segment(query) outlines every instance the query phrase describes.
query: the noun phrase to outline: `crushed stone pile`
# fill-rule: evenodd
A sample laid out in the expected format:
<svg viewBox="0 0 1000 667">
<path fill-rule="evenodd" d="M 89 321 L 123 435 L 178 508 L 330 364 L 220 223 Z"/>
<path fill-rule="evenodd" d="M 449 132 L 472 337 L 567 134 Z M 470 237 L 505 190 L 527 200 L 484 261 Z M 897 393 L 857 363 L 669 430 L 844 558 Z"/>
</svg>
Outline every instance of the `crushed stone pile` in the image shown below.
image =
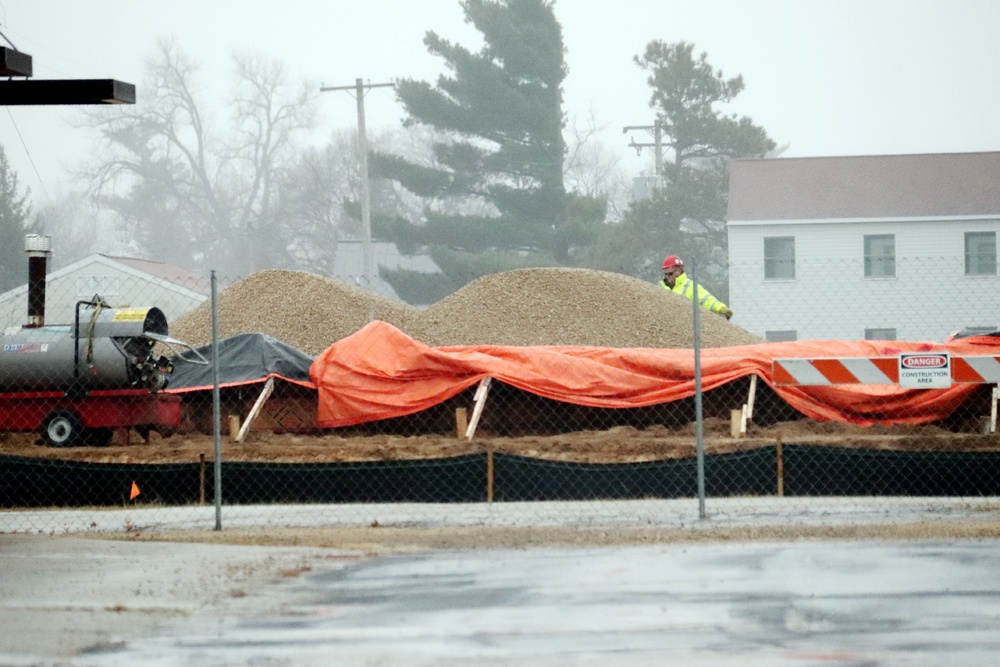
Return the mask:
<svg viewBox="0 0 1000 667">
<path fill-rule="evenodd" d="M 255 273 L 219 292 L 218 297 L 218 325 L 220 339 L 243 333 L 264 333 L 314 356 L 318 355 L 334 342 L 352 334 L 374 320 L 382 320 L 400 328 L 410 313 L 418 309 L 401 302 L 378 295 L 351 284 L 301 271 L 279 270 L 267 270 Z M 170 335 L 196 346 L 211 342 L 211 316 L 210 303 L 206 302 L 168 325 Z"/>
<path fill-rule="evenodd" d="M 375 319 L 387 322 L 430 346 L 469 345 L 573 345 L 603 347 L 689 348 L 693 346 L 692 302 L 655 284 L 617 273 L 575 268 L 531 268 L 483 276 L 424 310 L 380 296 L 350 284 L 299 271 L 269 270 L 254 274 L 219 293 L 219 335 L 223 338 L 245 332 L 265 333 L 315 356 L 338 340 L 354 333 Z M 715 314 L 702 310 L 700 316 L 702 347 L 723 347 L 759 343 L 761 339 Z M 169 325 L 171 335 L 196 346 L 211 340 L 210 306 L 206 303 Z"/>
<path fill-rule="evenodd" d="M 576 268 L 530 268 L 489 275 L 472 282 L 419 314 L 406 333 L 432 346 L 479 344 L 524 346 L 547 345 L 573 345 L 624 348 L 644 347 L 661 348 L 688 348 L 693 346 L 693 310 L 691 301 L 658 286 L 623 274 Z M 725 347 L 763 342 L 759 338 L 704 308 L 700 313 L 702 347 Z"/>
</svg>

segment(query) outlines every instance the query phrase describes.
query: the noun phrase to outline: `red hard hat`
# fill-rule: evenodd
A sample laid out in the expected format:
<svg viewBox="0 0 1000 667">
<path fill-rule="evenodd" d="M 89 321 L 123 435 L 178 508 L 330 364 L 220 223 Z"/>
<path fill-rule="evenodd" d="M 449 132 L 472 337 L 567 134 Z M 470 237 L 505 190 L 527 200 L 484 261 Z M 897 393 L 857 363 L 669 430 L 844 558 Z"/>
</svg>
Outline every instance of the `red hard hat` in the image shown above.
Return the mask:
<svg viewBox="0 0 1000 667">
<path fill-rule="evenodd" d="M 680 267 L 684 266 L 683 262 L 680 258 L 675 255 L 670 255 L 665 258 L 663 265 L 663 270 L 665 271 L 670 268 L 675 266 Z"/>
</svg>

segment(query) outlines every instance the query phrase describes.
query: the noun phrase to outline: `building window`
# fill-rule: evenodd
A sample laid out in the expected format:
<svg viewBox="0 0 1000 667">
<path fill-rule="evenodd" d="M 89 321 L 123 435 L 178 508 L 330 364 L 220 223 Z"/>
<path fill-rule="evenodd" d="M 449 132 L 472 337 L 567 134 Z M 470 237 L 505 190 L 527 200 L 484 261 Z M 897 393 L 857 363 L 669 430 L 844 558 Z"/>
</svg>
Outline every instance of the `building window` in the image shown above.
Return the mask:
<svg viewBox="0 0 1000 667">
<path fill-rule="evenodd" d="M 766 280 L 787 280 L 795 278 L 795 237 L 764 237 L 764 267 Z"/>
<path fill-rule="evenodd" d="M 895 277 L 895 245 L 894 235 L 864 235 L 864 277 Z"/>
<path fill-rule="evenodd" d="M 970 276 L 981 275 L 997 275 L 997 245 L 995 232 L 966 232 L 965 237 L 965 274 Z"/>
<path fill-rule="evenodd" d="M 765 332 L 765 339 L 769 342 L 791 342 L 797 340 L 797 330 L 769 330 Z"/>
<path fill-rule="evenodd" d="M 109 276 L 92 275 L 88 276 L 81 276 L 76 279 L 77 296 L 90 298 L 96 295 L 104 297 L 118 294 L 120 290 L 120 278 L 115 276 Z"/>
<path fill-rule="evenodd" d="M 866 328 L 864 335 L 865 340 L 896 340 L 896 328 Z"/>
</svg>

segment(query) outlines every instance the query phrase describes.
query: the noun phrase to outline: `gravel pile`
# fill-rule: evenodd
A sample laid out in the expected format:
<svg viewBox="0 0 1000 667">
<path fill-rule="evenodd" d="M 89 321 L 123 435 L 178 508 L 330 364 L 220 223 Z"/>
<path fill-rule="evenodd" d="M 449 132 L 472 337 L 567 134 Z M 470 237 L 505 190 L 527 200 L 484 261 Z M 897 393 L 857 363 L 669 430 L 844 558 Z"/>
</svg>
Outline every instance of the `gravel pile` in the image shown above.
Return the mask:
<svg viewBox="0 0 1000 667">
<path fill-rule="evenodd" d="M 219 337 L 224 338 L 241 333 L 264 333 L 314 356 L 319 354 L 334 342 L 355 332 L 373 320 L 382 320 L 401 328 L 402 323 L 415 308 L 399 301 L 380 296 L 350 284 L 304 272 L 284 270 L 266 270 L 253 274 L 218 293 L 218 317 Z M 211 341 L 211 305 L 207 302 L 168 325 L 170 335 L 193 345 L 202 345 Z"/>
<path fill-rule="evenodd" d="M 692 302 L 651 283 L 618 273 L 569 268 L 531 268 L 490 275 L 476 280 L 420 313 L 406 333 L 433 346 L 480 344 L 527 346 L 542 345 L 575 345 L 624 348 L 629 347 L 687 348 L 693 347 Z M 702 309 L 700 318 L 702 347 L 722 347 L 758 343 L 762 340 L 715 314 Z"/>
<path fill-rule="evenodd" d="M 524 346 L 547 345 L 576 345 L 606 347 L 690 348 L 693 344 L 691 302 L 654 284 L 616 273 L 570 268 L 532 268 L 496 274 L 480 278 L 423 311 L 348 284 L 303 272 L 276 270 L 258 272 L 219 293 L 219 336 L 226 337 L 245 332 L 263 332 L 315 356 L 334 342 L 355 332 L 374 319 L 388 322 L 414 338 L 433 346 L 486 344 Z M 707 348 L 758 343 L 762 340 L 717 315 L 701 310 L 701 345 Z M 211 338 L 210 311 L 207 303 L 169 325 L 171 335 L 194 345 L 206 344 Z"/>
</svg>

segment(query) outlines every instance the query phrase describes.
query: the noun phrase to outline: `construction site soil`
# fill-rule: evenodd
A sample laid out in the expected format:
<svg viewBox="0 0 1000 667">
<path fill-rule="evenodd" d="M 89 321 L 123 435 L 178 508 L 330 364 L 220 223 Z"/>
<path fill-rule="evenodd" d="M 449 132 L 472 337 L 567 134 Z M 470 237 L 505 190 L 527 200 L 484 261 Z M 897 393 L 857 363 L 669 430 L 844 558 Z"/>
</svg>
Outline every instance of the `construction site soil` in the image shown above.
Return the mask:
<svg viewBox="0 0 1000 667">
<path fill-rule="evenodd" d="M 280 434 L 250 431 L 244 442 L 235 442 L 227 435 L 220 440 L 223 461 L 309 463 L 407 460 L 449 457 L 489 450 L 545 460 L 591 463 L 626 463 L 686 458 L 696 455 L 696 432 L 693 425 L 677 431 L 655 426 L 642 430 L 627 426 L 601 430 L 542 436 L 492 437 L 487 434 L 469 440 L 452 435 L 380 435 Z M 857 427 L 849 425 L 803 421 L 780 423 L 767 428 L 750 427 L 745 437 L 735 438 L 730 435 L 730 422 L 713 418 L 704 421 L 703 440 L 707 456 L 776 445 L 779 440 L 784 443 L 914 452 L 1000 452 L 1000 435 L 955 434 L 937 427 Z M 110 447 L 47 448 L 35 434 L 11 433 L 0 435 L 0 454 L 51 459 L 108 463 L 194 463 L 204 454 L 209 461 L 214 458 L 214 437 L 202 434 L 173 435 L 165 438 L 153 433 L 147 443 L 133 432 L 129 444 L 120 444 L 120 434 Z"/>
</svg>

